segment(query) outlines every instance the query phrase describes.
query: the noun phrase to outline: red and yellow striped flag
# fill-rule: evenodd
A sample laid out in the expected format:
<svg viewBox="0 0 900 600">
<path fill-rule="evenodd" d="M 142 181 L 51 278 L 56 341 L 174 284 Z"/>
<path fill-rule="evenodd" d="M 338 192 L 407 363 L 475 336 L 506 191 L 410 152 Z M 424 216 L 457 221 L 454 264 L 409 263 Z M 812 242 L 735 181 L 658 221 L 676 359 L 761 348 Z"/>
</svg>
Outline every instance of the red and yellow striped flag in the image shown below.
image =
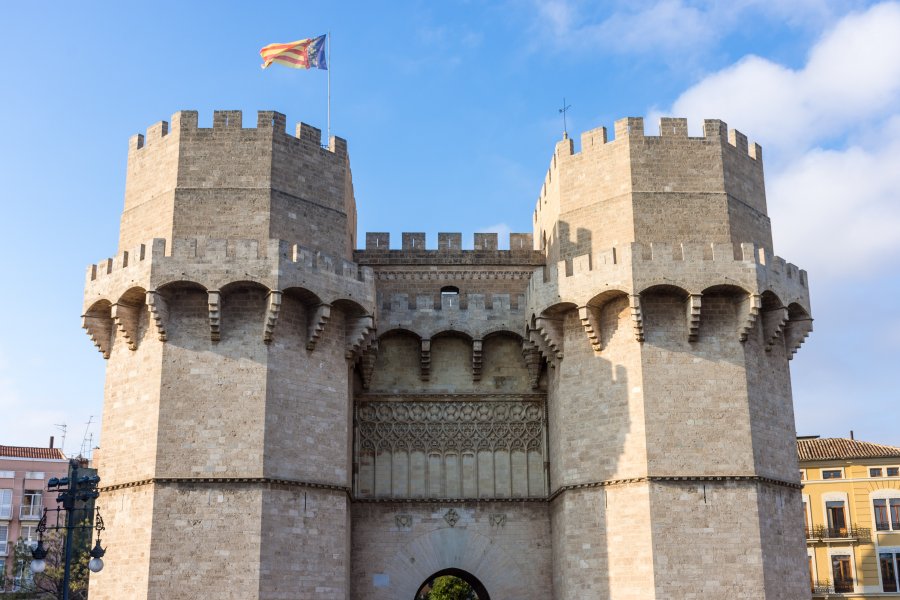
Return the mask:
<svg viewBox="0 0 900 600">
<path fill-rule="evenodd" d="M 273 63 L 281 64 L 292 68 L 305 69 L 315 68 L 327 70 L 325 34 L 314 38 L 309 38 L 287 43 L 276 43 L 267 45 L 260 50 L 260 54 L 263 60 L 262 68 L 266 68 Z"/>
</svg>

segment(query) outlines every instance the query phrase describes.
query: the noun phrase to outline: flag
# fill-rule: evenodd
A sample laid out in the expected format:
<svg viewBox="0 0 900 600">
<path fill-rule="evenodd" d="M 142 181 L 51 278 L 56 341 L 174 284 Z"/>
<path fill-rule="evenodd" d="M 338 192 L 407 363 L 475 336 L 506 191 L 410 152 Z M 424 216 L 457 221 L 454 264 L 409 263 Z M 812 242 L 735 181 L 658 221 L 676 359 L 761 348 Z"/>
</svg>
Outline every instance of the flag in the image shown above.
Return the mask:
<svg viewBox="0 0 900 600">
<path fill-rule="evenodd" d="M 266 68 L 273 63 L 281 64 L 292 68 L 303 69 L 315 68 L 324 70 L 328 69 L 326 57 L 326 35 L 322 35 L 315 38 L 309 38 L 287 43 L 276 43 L 267 45 L 260 50 L 260 54 L 264 62 L 262 68 Z"/>
</svg>

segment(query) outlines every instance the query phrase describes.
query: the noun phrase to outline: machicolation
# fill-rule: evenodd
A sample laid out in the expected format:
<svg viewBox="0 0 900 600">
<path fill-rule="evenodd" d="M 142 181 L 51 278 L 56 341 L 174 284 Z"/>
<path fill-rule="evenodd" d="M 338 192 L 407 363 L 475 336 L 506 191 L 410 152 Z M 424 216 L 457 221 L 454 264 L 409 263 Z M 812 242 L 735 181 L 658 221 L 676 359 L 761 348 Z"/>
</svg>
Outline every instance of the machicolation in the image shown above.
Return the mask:
<svg viewBox="0 0 900 600">
<path fill-rule="evenodd" d="M 219 597 L 237 600 L 338 599 L 410 600 L 439 573 L 463 573 L 494 599 L 713 598 L 787 600 L 808 597 L 805 562 L 789 361 L 813 328 L 806 272 L 774 255 L 760 147 L 719 120 L 704 120 L 702 137 L 690 137 L 686 119 L 661 118 L 659 136 L 646 135 L 642 118 L 620 119 L 610 140 L 604 127 L 582 133 L 579 153 L 567 135 L 556 144 L 533 213 L 533 231 L 500 240 L 495 233 L 475 233 L 470 248 L 460 232 L 440 232 L 433 246 L 422 232 L 404 232 L 396 248 L 387 232 L 368 233 L 358 244 L 355 199 L 347 142 L 303 123 L 289 136 L 284 114 L 260 110 L 255 128 L 245 128 L 241 111 L 215 111 L 211 127 L 200 128 L 196 111 L 182 111 L 131 138 L 119 244 L 115 256 L 87 268 L 82 325 L 107 362 L 100 470 L 104 483 L 105 542 L 117 553 L 101 577 L 91 578 L 91 600 Z"/>
</svg>

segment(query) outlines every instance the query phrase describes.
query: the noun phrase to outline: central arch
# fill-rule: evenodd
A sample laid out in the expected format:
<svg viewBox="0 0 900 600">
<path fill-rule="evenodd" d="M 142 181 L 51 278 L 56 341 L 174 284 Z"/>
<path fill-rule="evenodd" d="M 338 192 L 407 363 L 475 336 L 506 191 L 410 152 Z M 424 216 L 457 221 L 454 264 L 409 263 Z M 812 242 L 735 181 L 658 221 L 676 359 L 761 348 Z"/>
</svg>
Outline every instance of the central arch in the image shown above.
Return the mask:
<svg viewBox="0 0 900 600">
<path fill-rule="evenodd" d="M 420 585 L 413 600 L 420 600 L 425 589 L 438 578 L 444 576 L 454 576 L 466 582 L 476 594 L 478 600 L 491 600 L 484 585 L 472 574 L 464 570 L 456 568 L 447 568 L 433 574 Z"/>
</svg>

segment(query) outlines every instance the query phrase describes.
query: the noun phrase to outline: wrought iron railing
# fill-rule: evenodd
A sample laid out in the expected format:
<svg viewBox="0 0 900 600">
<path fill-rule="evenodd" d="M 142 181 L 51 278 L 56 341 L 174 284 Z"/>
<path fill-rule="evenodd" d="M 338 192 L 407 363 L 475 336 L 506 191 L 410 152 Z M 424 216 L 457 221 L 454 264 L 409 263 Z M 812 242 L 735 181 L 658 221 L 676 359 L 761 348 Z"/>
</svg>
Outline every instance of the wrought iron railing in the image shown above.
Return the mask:
<svg viewBox="0 0 900 600">
<path fill-rule="evenodd" d="M 825 581 L 816 581 L 812 583 L 811 590 L 813 594 L 826 594 L 835 593 L 835 587 L 829 579 Z"/>
<path fill-rule="evenodd" d="M 839 593 L 851 593 L 855 591 L 853 580 L 839 580 L 832 582 L 831 580 L 819 581 L 813 582 L 811 588 L 813 595 L 823 595 Z"/>
<path fill-rule="evenodd" d="M 841 539 L 862 541 L 867 542 L 871 540 L 871 529 L 862 527 L 842 527 L 838 528 L 819 525 L 805 528 L 806 540 Z"/>
</svg>

